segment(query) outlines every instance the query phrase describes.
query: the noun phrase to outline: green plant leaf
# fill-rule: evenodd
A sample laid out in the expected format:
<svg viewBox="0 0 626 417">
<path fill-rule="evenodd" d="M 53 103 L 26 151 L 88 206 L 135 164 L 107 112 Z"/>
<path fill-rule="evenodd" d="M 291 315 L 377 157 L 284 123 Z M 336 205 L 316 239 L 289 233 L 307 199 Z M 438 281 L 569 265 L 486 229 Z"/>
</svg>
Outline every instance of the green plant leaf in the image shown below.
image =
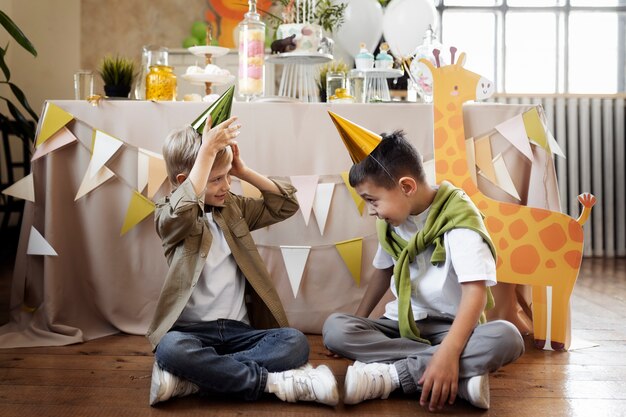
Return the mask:
<svg viewBox="0 0 626 417">
<path fill-rule="evenodd" d="M 20 45 L 34 56 L 37 57 L 37 52 L 35 48 L 30 41 L 19 28 L 4 12 L 0 10 L 0 23 L 7 31 Z"/>
<path fill-rule="evenodd" d="M 0 67 L 5 76 L 7 82 L 10 78 L 11 73 L 5 61 L 5 56 L 8 49 L 8 45 L 7 43 L 7 47 L 3 49 L 4 48 L 0 48 Z"/>
<path fill-rule="evenodd" d="M 14 84 L 13 83 L 9 83 L 10 88 L 13 93 L 20 103 L 27 111 L 30 115 L 35 121 L 38 121 L 38 117 L 37 113 L 33 111 L 33 110 L 30 106 L 24 94 L 21 89 Z"/>
</svg>

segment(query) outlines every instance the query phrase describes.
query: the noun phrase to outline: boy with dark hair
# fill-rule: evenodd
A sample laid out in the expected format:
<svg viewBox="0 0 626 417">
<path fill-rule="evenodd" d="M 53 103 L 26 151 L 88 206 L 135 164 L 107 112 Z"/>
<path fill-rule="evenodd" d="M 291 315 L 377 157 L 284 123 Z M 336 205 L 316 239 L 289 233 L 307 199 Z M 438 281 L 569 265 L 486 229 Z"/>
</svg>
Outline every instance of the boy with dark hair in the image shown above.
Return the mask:
<svg viewBox="0 0 626 417">
<path fill-rule="evenodd" d="M 349 173 L 350 184 L 367 203 L 369 214 L 377 216 L 378 250 L 372 263 L 376 269 L 355 315 L 334 313 L 326 320 L 323 330 L 324 344 L 333 352 L 357 361 L 348 369 L 345 381 L 344 404 L 355 404 L 368 399 L 385 398 L 399 387 L 406 393 L 420 392 L 420 404 L 432 411 L 441 410 L 445 403 L 452 404 L 458 396 L 481 408 L 489 408 L 488 374 L 518 358 L 524 351 L 523 338 L 510 322 L 498 321 L 480 324 L 490 294 L 488 287 L 496 284 L 495 265 L 495 250 L 483 223 L 481 214 L 462 190 L 445 181 L 438 187 L 432 187 L 426 182 L 420 156 L 400 131 L 372 141 L 375 134 L 331 113 L 332 117 L 355 163 Z M 395 299 L 387 304 L 384 316 L 379 319 L 368 319 L 369 315 L 390 286 Z"/>
</svg>

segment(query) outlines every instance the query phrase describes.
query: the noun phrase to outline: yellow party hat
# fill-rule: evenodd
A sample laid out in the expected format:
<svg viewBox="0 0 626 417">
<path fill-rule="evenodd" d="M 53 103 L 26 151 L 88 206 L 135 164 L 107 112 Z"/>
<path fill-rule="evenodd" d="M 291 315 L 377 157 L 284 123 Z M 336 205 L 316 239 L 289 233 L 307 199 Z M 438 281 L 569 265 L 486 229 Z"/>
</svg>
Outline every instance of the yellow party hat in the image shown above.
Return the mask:
<svg viewBox="0 0 626 417">
<path fill-rule="evenodd" d="M 357 164 L 367 157 L 378 145 L 382 140 L 381 136 L 370 131 L 330 111 L 328 111 L 347 149 L 354 164 Z"/>
</svg>

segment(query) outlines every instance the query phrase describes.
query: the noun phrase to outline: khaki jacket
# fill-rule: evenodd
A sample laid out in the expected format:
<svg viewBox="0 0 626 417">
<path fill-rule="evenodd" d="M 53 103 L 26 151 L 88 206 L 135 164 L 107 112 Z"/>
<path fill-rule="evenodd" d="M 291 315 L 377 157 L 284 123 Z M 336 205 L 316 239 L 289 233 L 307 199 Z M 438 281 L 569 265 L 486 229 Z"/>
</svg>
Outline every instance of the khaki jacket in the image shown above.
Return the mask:
<svg viewBox="0 0 626 417">
<path fill-rule="evenodd" d="M 204 194 L 197 198 L 190 181 L 186 180 L 170 196 L 160 200 L 156 205 L 155 216 L 156 229 L 161 239 L 169 269 L 158 300 L 154 316 L 146 335 L 154 350 L 162 338 L 176 322 L 188 301 L 203 269 L 213 239 L 204 212 Z M 288 326 L 288 321 L 281 302 L 270 278 L 268 271 L 249 232 L 281 221 L 293 215 L 299 208 L 295 195 L 295 188 L 286 182 L 274 181 L 282 194 L 264 192 L 261 198 L 248 198 L 229 193 L 226 198 L 224 207 L 212 208 L 214 220 L 222 230 L 236 262 L 246 279 L 246 302 L 251 323 L 255 328 L 268 328 Z"/>
</svg>

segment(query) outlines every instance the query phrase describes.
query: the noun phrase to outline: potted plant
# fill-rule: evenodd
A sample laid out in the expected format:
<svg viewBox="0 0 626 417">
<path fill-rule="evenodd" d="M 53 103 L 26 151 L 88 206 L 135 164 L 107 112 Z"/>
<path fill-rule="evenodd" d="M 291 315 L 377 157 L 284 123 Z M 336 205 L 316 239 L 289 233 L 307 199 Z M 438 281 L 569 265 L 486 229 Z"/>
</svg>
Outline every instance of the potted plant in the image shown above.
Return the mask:
<svg viewBox="0 0 626 417">
<path fill-rule="evenodd" d="M 347 64 L 340 60 L 336 61 L 333 60 L 325 64 L 320 67 L 317 82 L 318 89 L 321 102 L 327 102 L 327 92 L 326 90 L 327 80 L 326 76 L 328 72 L 341 72 L 347 75 L 348 69 Z"/>
<path fill-rule="evenodd" d="M 98 72 L 104 83 L 104 87 L 105 95 L 109 97 L 128 97 L 131 89 L 138 74 L 135 63 L 130 59 L 118 56 L 105 56 L 100 64 Z"/>
</svg>

